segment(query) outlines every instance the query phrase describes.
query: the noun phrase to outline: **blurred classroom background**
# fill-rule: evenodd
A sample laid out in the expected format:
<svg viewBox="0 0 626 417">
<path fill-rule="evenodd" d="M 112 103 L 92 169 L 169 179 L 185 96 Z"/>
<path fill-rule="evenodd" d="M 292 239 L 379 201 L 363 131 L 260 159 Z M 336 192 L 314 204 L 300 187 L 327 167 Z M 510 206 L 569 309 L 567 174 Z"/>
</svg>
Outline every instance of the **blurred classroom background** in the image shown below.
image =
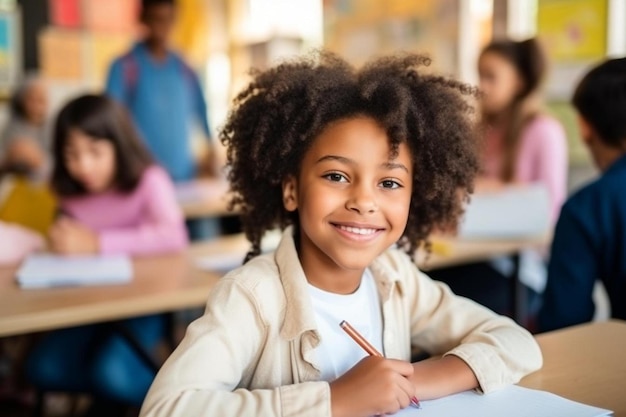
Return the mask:
<svg viewBox="0 0 626 417">
<path fill-rule="evenodd" d="M 434 59 L 429 70 L 453 76 L 473 85 L 479 85 L 477 62 L 481 50 L 494 39 L 525 39 L 537 36 L 545 46 L 550 62 L 550 71 L 542 92 L 549 111 L 566 129 L 568 160 L 568 192 L 572 192 L 598 174 L 581 140 L 570 99 L 575 85 L 586 70 L 606 57 L 626 55 L 626 0 L 211 0 L 177 0 L 178 7 L 172 43 L 199 76 L 208 106 L 208 118 L 214 140 L 227 115 L 232 98 L 247 83 L 249 68 L 264 68 L 295 55 L 317 48 L 324 48 L 339 54 L 358 66 L 374 56 L 400 51 L 427 53 Z M 81 93 L 103 91 L 111 61 L 127 51 L 141 36 L 138 14 L 140 0 L 0 0 L 0 128 L 9 118 L 11 94 L 24 77 L 35 73 L 44 80 L 49 98 L 47 119 L 53 120 L 61 106 Z M 202 308 L 206 299 L 205 292 L 214 282 L 194 276 L 189 280 L 186 270 L 170 274 L 174 284 L 162 290 L 144 273 L 134 277 L 142 291 L 154 291 L 154 304 L 167 301 L 166 291 L 186 290 L 178 304 L 157 306 L 154 310 L 170 311 L 189 307 Z M 222 246 L 206 269 L 222 271 L 239 263 L 247 248 L 240 235 L 235 246 Z M 213 210 L 212 215 L 225 215 L 224 208 L 213 209 L 203 202 L 183 208 L 187 218 L 200 217 Z M 481 248 L 481 256 L 519 251 L 516 243 L 510 251 L 496 241 Z M 223 243 L 203 242 L 191 249 L 190 253 L 204 256 Z M 0 332 L 1 337 L 55 328 L 47 325 Z M 208 147 L 203 132 L 197 131 L 193 149 L 200 155 Z M 151 263 L 150 271 L 166 271 L 159 262 L 179 264 L 157 256 Z M 195 199 L 194 190 L 179 187 L 179 200 Z M 3 285 L 19 297 L 25 295 L 15 286 L 12 275 Z M 598 309 L 607 317 L 607 301 L 601 297 Z M 21 308 L 4 308 L 7 318 Z M 130 308 L 128 315 L 147 313 Z M 95 321 L 108 319 L 106 311 Z M 222 196 L 227 190 L 217 187 Z M 79 324 L 72 319 L 66 325 Z"/>
<path fill-rule="evenodd" d="M 626 4 L 620 0 L 453 0 L 411 2 L 400 0 L 379 1 L 370 0 L 179 0 L 179 11 L 174 36 L 174 45 L 200 74 L 209 107 L 209 119 L 214 130 L 219 128 L 227 113 L 230 99 L 246 82 L 250 66 L 262 68 L 288 56 L 319 47 L 337 52 L 357 65 L 372 56 L 399 50 L 426 52 L 433 57 L 433 70 L 456 76 L 470 83 L 477 83 L 476 61 L 481 48 L 492 39 L 505 37 L 520 39 L 538 35 L 547 48 L 551 63 L 550 76 L 545 86 L 546 96 L 550 110 L 562 121 L 567 131 L 570 161 L 570 189 L 582 183 L 595 173 L 578 137 L 573 112 L 568 102 L 577 79 L 591 64 L 606 56 L 626 54 Z M 81 91 L 102 89 L 110 62 L 129 48 L 138 36 L 138 0 L 1 0 L 0 6 L 0 126 L 7 117 L 6 98 L 24 74 L 37 71 L 49 83 L 51 116 L 66 99 Z"/>
</svg>

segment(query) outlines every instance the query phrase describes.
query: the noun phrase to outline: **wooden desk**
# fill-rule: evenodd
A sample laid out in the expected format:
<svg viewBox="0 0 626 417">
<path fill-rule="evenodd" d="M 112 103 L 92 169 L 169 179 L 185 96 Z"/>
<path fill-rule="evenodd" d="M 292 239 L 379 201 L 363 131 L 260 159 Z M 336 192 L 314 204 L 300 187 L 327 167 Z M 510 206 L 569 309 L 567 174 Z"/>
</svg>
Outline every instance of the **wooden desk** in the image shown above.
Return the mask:
<svg viewBox="0 0 626 417">
<path fill-rule="evenodd" d="M 228 210 L 228 203 L 227 199 L 229 186 L 225 180 L 217 179 L 200 179 L 196 180 L 177 184 L 176 189 L 177 199 L 186 219 L 213 217 L 236 214 Z"/>
<path fill-rule="evenodd" d="M 536 338 L 542 349 L 544 360 L 544 365 L 542 369 L 524 378 L 519 384 L 526 387 L 548 391 L 575 401 L 613 410 L 615 417 L 626 417 L 626 397 L 625 393 L 626 375 L 626 321 L 609 321 L 582 325 L 539 335 Z"/>
<path fill-rule="evenodd" d="M 142 315 L 202 306 L 206 303 L 210 289 L 219 278 L 218 274 L 200 271 L 193 267 L 189 257 L 185 254 L 140 258 L 133 261 L 134 277 L 132 283 L 124 285 L 75 288 L 59 288 L 35 290 L 21 290 L 16 283 L 14 276 L 16 268 L 0 268 L 0 337 L 126 318 Z"/>
</svg>

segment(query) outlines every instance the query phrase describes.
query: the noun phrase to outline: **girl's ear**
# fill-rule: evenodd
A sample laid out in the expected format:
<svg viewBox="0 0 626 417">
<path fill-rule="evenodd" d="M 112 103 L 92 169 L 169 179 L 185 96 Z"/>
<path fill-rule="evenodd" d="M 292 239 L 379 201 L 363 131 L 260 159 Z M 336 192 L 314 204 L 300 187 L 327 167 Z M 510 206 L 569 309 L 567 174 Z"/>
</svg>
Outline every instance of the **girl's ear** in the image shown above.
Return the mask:
<svg viewBox="0 0 626 417">
<path fill-rule="evenodd" d="M 297 208 L 297 181 L 295 177 L 290 175 L 282 181 L 282 185 L 283 203 L 284 207 L 287 211 L 294 212 Z"/>
</svg>

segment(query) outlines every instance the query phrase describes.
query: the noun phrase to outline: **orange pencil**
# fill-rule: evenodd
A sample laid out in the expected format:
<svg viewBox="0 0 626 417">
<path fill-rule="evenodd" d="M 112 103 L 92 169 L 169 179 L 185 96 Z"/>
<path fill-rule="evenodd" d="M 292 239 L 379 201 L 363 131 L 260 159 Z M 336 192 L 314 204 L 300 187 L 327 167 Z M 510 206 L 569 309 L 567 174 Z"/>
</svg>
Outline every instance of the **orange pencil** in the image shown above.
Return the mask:
<svg viewBox="0 0 626 417">
<path fill-rule="evenodd" d="M 340 324 L 341 328 L 358 344 L 371 356 L 384 357 L 381 353 L 377 351 L 375 347 L 368 342 L 360 333 L 350 325 L 347 321 L 343 320 Z M 417 408 L 421 408 L 420 403 L 416 396 L 411 397 L 411 404 Z"/>
</svg>

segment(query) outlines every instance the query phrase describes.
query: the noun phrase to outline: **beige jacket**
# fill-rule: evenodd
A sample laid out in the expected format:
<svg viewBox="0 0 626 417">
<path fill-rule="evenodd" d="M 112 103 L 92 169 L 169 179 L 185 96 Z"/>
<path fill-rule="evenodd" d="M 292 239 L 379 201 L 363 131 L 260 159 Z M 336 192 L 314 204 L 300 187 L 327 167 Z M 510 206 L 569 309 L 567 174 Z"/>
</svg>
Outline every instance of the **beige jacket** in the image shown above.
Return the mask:
<svg viewBox="0 0 626 417">
<path fill-rule="evenodd" d="M 259 256 L 222 278 L 211 293 L 204 315 L 190 325 L 182 342 L 160 370 L 144 402 L 140 417 L 286 416 L 331 416 L 329 383 L 319 381 L 320 373 L 314 361 L 314 350 L 320 342 L 304 273 L 298 260 L 291 228 L 287 228 L 275 253 Z M 388 250 L 372 263 L 371 268 L 382 301 L 384 355 L 390 358 L 409 360 L 412 345 L 432 354 L 453 354 L 466 361 L 477 377 L 482 391 L 487 392 L 518 381 L 521 377 L 541 367 L 542 361 L 540 349 L 531 335 L 508 318 L 499 316 L 471 301 L 454 295 L 445 285 L 435 282 L 419 271 L 406 255 L 396 250 Z"/>
</svg>

